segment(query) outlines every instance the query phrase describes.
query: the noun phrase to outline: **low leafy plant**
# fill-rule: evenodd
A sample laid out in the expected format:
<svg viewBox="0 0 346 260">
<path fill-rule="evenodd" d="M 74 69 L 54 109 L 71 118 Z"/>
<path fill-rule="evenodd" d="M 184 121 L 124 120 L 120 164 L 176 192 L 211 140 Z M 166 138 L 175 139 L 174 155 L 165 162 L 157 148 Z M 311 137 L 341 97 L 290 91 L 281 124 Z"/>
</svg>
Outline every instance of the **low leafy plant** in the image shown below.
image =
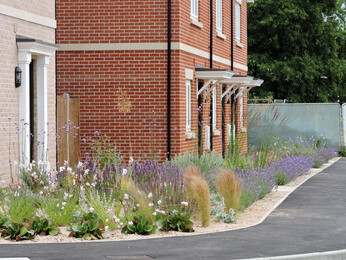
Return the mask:
<svg viewBox="0 0 346 260">
<path fill-rule="evenodd" d="M 339 155 L 342 157 L 346 157 L 346 146 L 340 146 L 340 150 Z"/>
<path fill-rule="evenodd" d="M 151 225 L 145 216 L 144 217 L 143 215 L 139 217 L 135 216 L 132 221 L 128 222 L 122 229 L 122 233 L 127 234 L 128 234 L 149 235 L 157 231 L 157 226 L 155 225 Z"/>
<path fill-rule="evenodd" d="M 40 219 L 40 218 L 36 216 L 33 221 L 31 226 L 33 230 L 36 234 L 43 235 L 50 235 L 54 236 L 60 233 L 60 230 L 55 226 L 53 226 L 51 222 L 47 219 Z"/>
<path fill-rule="evenodd" d="M 235 212 L 233 208 L 230 208 L 227 213 L 226 208 L 226 206 L 224 200 L 225 199 L 218 194 L 215 193 L 211 195 L 211 202 L 212 206 L 211 210 L 211 214 L 216 221 L 227 223 L 232 223 L 236 221 Z"/>
<path fill-rule="evenodd" d="M 9 217 L 4 217 L 0 218 L 0 230 L 2 229 L 6 229 L 10 223 L 11 221 Z"/>
<path fill-rule="evenodd" d="M 28 227 L 25 225 L 27 224 L 19 223 L 10 223 L 7 228 L 1 231 L 1 237 L 4 237 L 2 238 L 16 241 L 25 240 L 34 239 L 36 235 L 35 234 L 33 230 L 28 230 Z"/>
<path fill-rule="evenodd" d="M 69 225 L 67 229 L 72 232 L 69 235 L 69 237 L 83 238 L 89 240 L 95 240 L 104 238 L 104 225 L 96 213 L 90 212 L 89 212 L 82 217 L 82 223 L 75 224 L 73 225 Z"/>
<path fill-rule="evenodd" d="M 194 232 L 193 226 L 193 222 L 190 219 L 187 213 L 179 212 L 174 210 L 171 214 L 167 215 L 165 215 L 163 219 L 158 222 L 158 224 L 163 231 L 170 231 L 189 232 Z"/>
<path fill-rule="evenodd" d="M 275 181 L 276 185 L 284 185 L 288 183 L 290 181 L 288 177 L 280 172 L 278 172 L 275 176 Z"/>
</svg>

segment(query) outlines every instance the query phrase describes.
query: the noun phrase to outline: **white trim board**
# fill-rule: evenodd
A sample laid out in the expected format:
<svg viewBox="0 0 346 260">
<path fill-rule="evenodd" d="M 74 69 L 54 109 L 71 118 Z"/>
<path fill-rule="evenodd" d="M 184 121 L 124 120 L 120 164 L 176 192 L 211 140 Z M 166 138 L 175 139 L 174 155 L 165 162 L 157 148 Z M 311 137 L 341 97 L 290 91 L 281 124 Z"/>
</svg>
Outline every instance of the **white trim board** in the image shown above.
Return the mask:
<svg viewBox="0 0 346 260">
<path fill-rule="evenodd" d="M 167 50 L 167 42 L 158 43 L 160 42 L 152 43 L 110 43 L 88 44 L 60 44 L 59 51 L 104 51 L 117 50 L 121 51 L 125 50 Z M 179 42 L 172 42 L 171 49 L 174 50 L 179 50 L 204 58 L 209 59 L 209 52 L 204 51 L 186 44 Z M 213 54 L 213 60 L 228 66 L 232 65 L 231 64 L 230 60 L 221 57 Z M 234 62 L 233 64 L 235 68 L 245 71 L 248 71 L 248 66 L 244 65 Z"/>
<path fill-rule="evenodd" d="M 56 29 L 57 25 L 56 20 L 46 17 L 41 16 L 33 13 L 28 12 L 23 10 L 0 4 L 0 14 L 8 16 L 22 20 L 33 23 L 52 28 Z"/>
</svg>

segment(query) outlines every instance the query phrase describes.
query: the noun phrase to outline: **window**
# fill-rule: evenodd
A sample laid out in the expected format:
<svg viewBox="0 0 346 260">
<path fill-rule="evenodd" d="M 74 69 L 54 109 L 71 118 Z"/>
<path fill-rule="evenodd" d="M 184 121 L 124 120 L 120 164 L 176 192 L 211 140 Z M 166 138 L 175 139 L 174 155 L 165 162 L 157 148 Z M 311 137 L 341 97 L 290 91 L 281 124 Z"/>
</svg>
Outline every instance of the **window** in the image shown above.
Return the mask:
<svg viewBox="0 0 346 260">
<path fill-rule="evenodd" d="M 239 42 L 241 41 L 241 35 L 240 31 L 241 25 L 241 7 L 240 3 L 236 2 L 236 10 L 235 10 L 236 12 L 235 17 L 236 15 L 235 20 L 236 20 L 235 23 L 236 37 L 236 41 Z"/>
<path fill-rule="evenodd" d="M 186 132 L 191 132 L 191 80 L 186 80 Z"/>
<path fill-rule="evenodd" d="M 211 147 L 210 142 L 210 128 L 207 124 L 205 127 L 205 148 L 206 150 L 210 150 Z"/>
<path fill-rule="evenodd" d="M 213 130 L 216 129 L 217 114 L 216 111 L 216 87 L 213 88 L 212 104 L 212 111 L 213 115 L 212 122 Z"/>
<path fill-rule="evenodd" d="M 222 0 L 216 0 L 216 31 L 222 33 Z"/>
<path fill-rule="evenodd" d="M 243 95 L 241 94 L 239 98 L 240 100 L 239 99 L 240 109 L 240 116 L 239 114 L 240 118 L 240 127 L 243 127 L 243 109 L 244 111 L 243 106 Z M 243 92 L 243 88 L 242 87 L 240 91 Z"/>
<path fill-rule="evenodd" d="M 198 20 L 198 0 L 191 0 L 191 18 L 196 19 L 194 20 Z"/>
</svg>

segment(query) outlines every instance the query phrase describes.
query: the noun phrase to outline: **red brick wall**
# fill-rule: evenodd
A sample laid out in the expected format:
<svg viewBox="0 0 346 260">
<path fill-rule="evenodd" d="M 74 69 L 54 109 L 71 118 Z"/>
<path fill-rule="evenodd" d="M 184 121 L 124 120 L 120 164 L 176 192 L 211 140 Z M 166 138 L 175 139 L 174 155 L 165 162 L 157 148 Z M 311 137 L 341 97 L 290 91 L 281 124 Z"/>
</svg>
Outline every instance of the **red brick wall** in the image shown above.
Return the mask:
<svg viewBox="0 0 346 260">
<path fill-rule="evenodd" d="M 148 154 L 153 139 L 155 149 L 160 155 L 161 160 L 165 159 L 167 146 L 167 113 L 167 50 L 154 50 L 130 51 L 112 50 L 110 51 L 59 51 L 57 55 L 57 83 L 58 95 L 65 93 L 80 99 L 80 116 L 81 138 L 92 137 L 95 131 L 108 135 L 115 144 L 119 146 L 123 154 L 128 157 L 130 152 L 130 142 L 134 157 L 143 157 Z M 135 0 L 93 1 L 57 0 L 57 44 L 134 43 L 167 43 L 167 2 L 160 0 L 147 2 Z M 172 142 L 171 148 L 172 154 L 183 153 L 187 151 L 197 151 L 197 112 L 196 81 L 192 79 L 192 130 L 196 135 L 195 139 L 187 140 L 185 136 L 186 128 L 185 101 L 185 69 L 194 70 L 196 65 L 209 67 L 209 59 L 180 50 L 172 50 L 171 130 Z M 209 53 L 209 0 L 200 0 L 199 11 L 199 21 L 204 24 L 202 29 L 190 23 L 190 0 L 172 0 L 172 42 L 180 42 Z M 223 0 L 223 30 L 226 40 L 216 36 L 216 21 L 214 18 L 214 54 L 224 59 L 230 60 L 230 1 Z M 242 2 L 242 38 L 243 48 L 234 46 L 235 62 L 246 66 L 246 1 Z M 122 87 L 128 94 L 133 106 L 128 114 L 120 113 L 117 104 L 117 90 Z M 217 129 L 221 131 L 221 111 L 220 88 L 217 89 Z M 209 114 L 210 103 L 204 103 L 203 108 L 204 125 L 210 125 Z M 213 137 L 213 149 L 221 153 L 221 135 Z M 230 69 L 230 66 L 213 61 L 213 68 Z M 230 105 L 226 104 L 226 124 L 230 119 Z M 246 71 L 235 68 L 236 74 L 246 75 Z M 88 151 L 88 145 L 82 143 L 82 154 Z M 214 17 L 216 12 L 215 8 L 216 0 L 214 0 Z M 203 146 L 205 141 L 203 132 Z"/>
</svg>

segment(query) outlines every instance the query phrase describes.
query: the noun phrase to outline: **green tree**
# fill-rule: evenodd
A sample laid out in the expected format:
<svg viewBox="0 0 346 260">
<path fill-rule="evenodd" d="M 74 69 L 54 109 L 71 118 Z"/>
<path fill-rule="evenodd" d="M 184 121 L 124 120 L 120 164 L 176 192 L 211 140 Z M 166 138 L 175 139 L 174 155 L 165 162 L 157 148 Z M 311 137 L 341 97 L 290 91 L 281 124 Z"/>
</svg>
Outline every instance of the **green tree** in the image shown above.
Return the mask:
<svg viewBox="0 0 346 260">
<path fill-rule="evenodd" d="M 308 0 L 304 1 L 298 0 L 256 0 L 254 4 L 248 4 L 248 42 L 249 54 L 248 58 L 249 74 L 264 79 L 263 85 L 251 91 L 254 96 L 265 97 L 270 95 L 278 99 L 288 99 L 292 102 L 333 102 L 342 101 L 345 90 L 345 72 L 346 68 L 345 57 L 345 34 L 344 30 L 345 20 L 345 0 Z"/>
</svg>

